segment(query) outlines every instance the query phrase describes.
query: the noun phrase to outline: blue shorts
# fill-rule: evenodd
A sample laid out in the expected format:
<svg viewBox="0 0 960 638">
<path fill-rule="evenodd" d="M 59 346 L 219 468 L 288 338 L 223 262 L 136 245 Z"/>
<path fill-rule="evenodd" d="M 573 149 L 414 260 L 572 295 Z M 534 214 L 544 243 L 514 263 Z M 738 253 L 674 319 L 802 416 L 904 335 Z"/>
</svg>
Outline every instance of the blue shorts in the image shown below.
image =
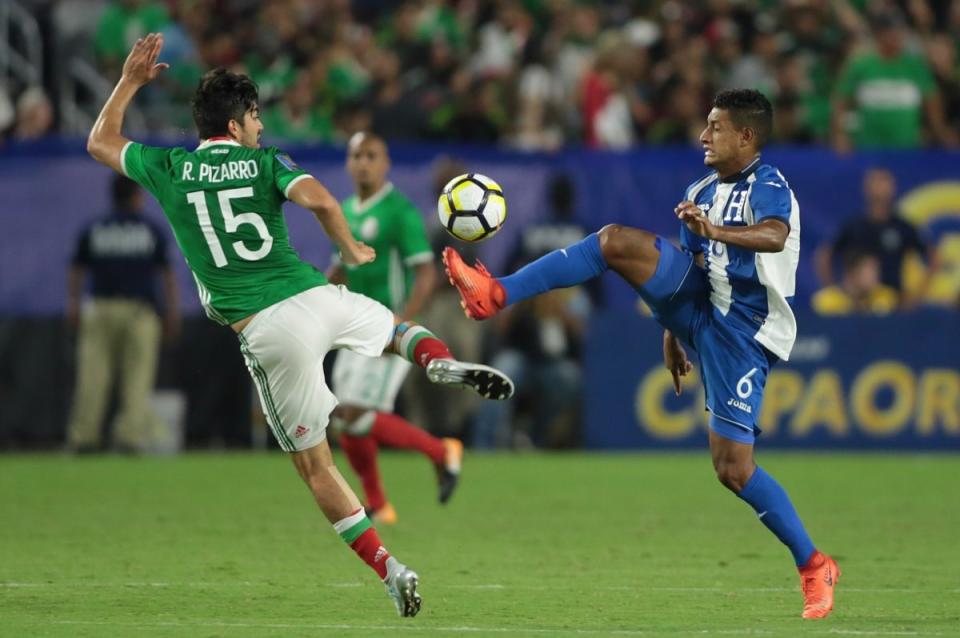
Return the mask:
<svg viewBox="0 0 960 638">
<path fill-rule="evenodd" d="M 659 236 L 656 241 L 660 256 L 655 275 L 637 291 L 649 307 L 657 321 L 699 355 L 701 374 L 706 393 L 706 409 L 711 413 L 710 428 L 722 437 L 742 443 L 752 444 L 761 431 L 757 424 L 765 383 L 771 367 L 777 358 L 753 338 L 747 326 L 740 326 L 734 319 L 723 316 L 710 301 L 710 288 L 706 271 L 695 263 L 692 258 Z"/>
</svg>

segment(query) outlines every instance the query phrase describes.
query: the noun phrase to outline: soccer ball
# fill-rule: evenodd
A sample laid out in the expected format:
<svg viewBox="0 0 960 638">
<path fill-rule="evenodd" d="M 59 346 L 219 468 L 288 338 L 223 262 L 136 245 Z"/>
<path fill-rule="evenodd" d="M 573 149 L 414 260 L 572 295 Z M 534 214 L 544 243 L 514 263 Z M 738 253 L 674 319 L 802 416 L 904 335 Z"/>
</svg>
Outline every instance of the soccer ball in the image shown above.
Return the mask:
<svg viewBox="0 0 960 638">
<path fill-rule="evenodd" d="M 463 241 L 476 242 L 487 239 L 496 233 L 502 226 L 506 217 L 506 204 L 502 189 L 493 179 L 477 173 L 470 173 L 456 177 L 449 181 L 443 189 L 438 202 L 438 213 L 441 224 L 453 236 Z"/>
</svg>

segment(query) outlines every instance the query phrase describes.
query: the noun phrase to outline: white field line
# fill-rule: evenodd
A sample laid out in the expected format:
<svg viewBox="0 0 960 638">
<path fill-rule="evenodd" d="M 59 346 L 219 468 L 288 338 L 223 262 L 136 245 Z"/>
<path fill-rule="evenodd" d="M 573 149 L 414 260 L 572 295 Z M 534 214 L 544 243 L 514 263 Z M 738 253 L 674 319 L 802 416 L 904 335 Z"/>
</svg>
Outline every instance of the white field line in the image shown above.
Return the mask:
<svg viewBox="0 0 960 638">
<path fill-rule="evenodd" d="M 0 582 L 0 588 L 46 588 L 69 587 L 126 588 L 213 588 L 250 587 L 263 586 L 265 582 L 249 581 L 198 581 L 176 582 L 126 581 L 69 581 L 55 582 Z M 590 587 L 591 591 L 622 591 L 688 593 L 799 593 L 799 587 L 749 587 L 735 588 L 713 587 L 681 587 L 637 586 L 624 585 Z M 547 591 L 557 590 L 555 586 L 543 585 L 507 585 L 494 583 L 482 584 L 451 584 L 436 585 L 437 589 L 489 590 L 497 591 L 504 590 Z M 858 588 L 841 586 L 838 591 L 851 593 L 904 594 L 960 594 L 960 588 L 935 589 L 885 588 Z M 369 583 L 352 581 L 319 583 L 319 586 L 334 588 L 358 588 L 373 586 Z"/>
<path fill-rule="evenodd" d="M 183 628 L 252 629 L 338 630 L 409 632 L 465 634 L 475 633 L 496 634 L 541 634 L 555 636 L 649 636 L 670 634 L 675 635 L 742 635 L 774 636 L 781 632 L 748 628 L 744 629 L 676 629 L 666 630 L 586 629 L 526 627 L 425 626 L 407 623 L 388 625 L 336 623 L 321 624 L 313 623 L 255 623 L 204 621 L 177 621 L 131 622 L 54 620 L 43 623 L 64 626 L 101 626 L 143 628 Z M 865 630 L 827 629 L 816 631 L 804 631 L 808 635 L 900 636 L 941 636 L 942 632 L 883 630 L 874 631 Z"/>
</svg>

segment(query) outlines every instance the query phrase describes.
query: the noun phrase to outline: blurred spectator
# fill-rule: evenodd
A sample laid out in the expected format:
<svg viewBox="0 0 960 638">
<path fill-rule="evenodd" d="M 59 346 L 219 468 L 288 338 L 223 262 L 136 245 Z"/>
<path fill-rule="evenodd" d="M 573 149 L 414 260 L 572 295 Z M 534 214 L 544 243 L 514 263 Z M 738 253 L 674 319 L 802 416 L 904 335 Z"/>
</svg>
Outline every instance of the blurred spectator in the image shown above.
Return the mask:
<svg viewBox="0 0 960 638">
<path fill-rule="evenodd" d="M 576 443 L 577 412 L 582 383 L 579 362 L 580 341 L 592 306 L 584 288 L 576 287 L 551 292 L 511 308 L 494 320 L 493 326 L 498 338 L 498 349 L 491 359 L 491 365 L 502 370 L 515 381 L 517 396 L 513 401 L 482 403 L 474 422 L 473 445 L 480 448 L 503 447 L 533 443 L 538 446 L 565 447 Z M 586 232 L 573 218 L 574 191 L 570 177 L 558 174 L 550 181 L 548 196 L 551 214 L 549 220 L 523 228 L 508 270 L 513 270 L 550 252 L 573 244 L 586 236 Z M 529 406 L 530 432 L 515 430 L 517 403 Z"/>
<path fill-rule="evenodd" d="M 494 19 L 481 28 L 477 36 L 477 49 L 470 64 L 474 73 L 481 76 L 504 76 L 512 74 L 516 69 L 525 48 L 532 35 L 533 23 L 531 16 L 525 12 L 517 0 L 506 0 L 498 4 Z"/>
<path fill-rule="evenodd" d="M 16 139 L 23 140 L 29 140 L 43 137 L 51 131 L 54 123 L 54 115 L 53 106 L 43 89 L 35 85 L 26 90 L 18 97 L 16 105 L 16 123 L 13 134 Z"/>
<path fill-rule="evenodd" d="M 94 37 L 94 49 L 103 69 L 112 77 L 118 76 L 123 62 L 136 40 L 148 33 L 162 30 L 170 19 L 163 2 L 151 0 L 111 0 L 104 9 Z"/>
<path fill-rule="evenodd" d="M 923 145 L 923 116 L 935 142 L 950 146 L 957 145 L 957 133 L 946 126 L 941 101 L 927 62 L 921 57 L 905 50 L 902 20 L 896 13 L 888 12 L 873 16 L 871 25 L 876 49 L 854 56 L 847 64 L 839 78 L 835 94 L 833 121 L 833 139 L 835 150 L 846 153 L 853 146 L 859 148 L 914 148 Z M 850 108 L 854 117 L 854 127 L 848 126 Z M 853 132 L 853 144 L 850 138 L 850 128 Z"/>
<path fill-rule="evenodd" d="M 727 89 L 740 88 L 754 88 L 771 97 L 776 93 L 777 87 L 776 69 L 780 52 L 774 23 L 767 15 L 757 21 L 757 30 L 752 39 L 749 52 L 731 60 L 728 73 L 725 81 L 721 88 Z"/>
<path fill-rule="evenodd" d="M 604 34 L 604 42 L 599 45 L 597 57 L 592 67 L 585 75 L 582 85 L 581 106 L 586 146 L 608 148 L 626 148 L 634 143 L 634 129 L 623 66 L 625 41 L 621 35 Z"/>
<path fill-rule="evenodd" d="M 874 168 L 866 172 L 863 185 L 866 211 L 861 215 L 849 218 L 832 242 L 819 248 L 815 257 L 818 274 L 824 285 L 829 286 L 835 284 L 834 263 L 838 257 L 841 261 L 849 259 L 851 255 L 867 255 L 877 258 L 880 268 L 880 282 L 895 291 L 900 296 L 900 305 L 909 308 L 918 302 L 926 288 L 925 282 L 917 292 L 904 290 L 902 275 L 905 259 L 913 253 L 929 262 L 931 274 L 936 268 L 936 257 L 916 229 L 897 214 L 895 206 L 896 182 L 892 174 L 886 169 Z"/>
<path fill-rule="evenodd" d="M 933 36 L 927 41 L 926 48 L 928 57 L 935 82 L 943 103 L 945 122 L 947 128 L 955 132 L 960 130 L 960 67 L 957 63 L 957 41 L 946 34 L 938 34 Z M 958 9 L 956 13 L 960 14 L 960 2 L 954 2 Z"/>
<path fill-rule="evenodd" d="M 428 129 L 428 115 L 422 107 L 421 95 L 401 76 L 400 59 L 393 51 L 378 49 L 373 61 L 372 75 L 374 86 L 371 105 L 372 117 L 372 128 L 386 139 L 399 140 L 416 139 L 425 136 Z"/>
<path fill-rule="evenodd" d="M 776 142 L 790 144 L 806 144 L 815 141 L 815 134 L 811 119 L 811 107 L 816 108 L 816 104 L 811 104 L 812 87 L 804 71 L 802 59 L 797 54 L 787 54 L 781 57 L 776 68 L 777 93 L 773 99 L 775 117 L 773 135 Z"/>
<path fill-rule="evenodd" d="M 894 289 L 882 284 L 880 280 L 881 265 L 877 256 L 863 252 L 850 252 L 844 257 L 843 270 L 840 285 L 830 285 L 816 292 L 812 297 L 811 304 L 815 312 L 822 315 L 874 314 L 879 315 L 888 314 L 896 310 L 898 303 L 898 295 Z"/>
<path fill-rule="evenodd" d="M 660 114 L 651 126 L 647 135 L 647 141 L 652 144 L 696 144 L 704 127 L 703 115 L 697 90 L 678 77 L 664 89 L 664 100 L 658 110 Z"/>
<path fill-rule="evenodd" d="M 273 139 L 303 143 L 331 142 L 333 138 L 333 124 L 332 103 L 318 100 L 314 94 L 311 76 L 307 71 L 301 71 L 291 86 L 286 91 L 281 101 L 265 110 L 262 116 L 265 137 Z"/>
<path fill-rule="evenodd" d="M 158 313 L 157 280 L 162 278 L 165 310 L 163 328 L 170 339 L 178 337 L 180 322 L 176 283 L 167 255 L 165 235 L 153 224 L 142 218 L 143 196 L 140 186 L 118 174 L 112 182 L 113 212 L 86 227 L 79 237 L 69 273 L 66 317 L 70 326 L 79 329 L 77 348 L 77 378 L 73 406 L 68 427 L 68 448 L 77 453 L 97 451 L 101 446 L 101 428 L 114 382 L 119 385 L 119 409 L 113 429 L 114 446 L 123 451 L 135 452 L 145 449 L 153 439 L 158 420 L 149 403 L 154 386 L 161 335 L 161 321 Z M 91 280 L 91 298 L 81 307 L 81 295 L 88 272 Z"/>
</svg>

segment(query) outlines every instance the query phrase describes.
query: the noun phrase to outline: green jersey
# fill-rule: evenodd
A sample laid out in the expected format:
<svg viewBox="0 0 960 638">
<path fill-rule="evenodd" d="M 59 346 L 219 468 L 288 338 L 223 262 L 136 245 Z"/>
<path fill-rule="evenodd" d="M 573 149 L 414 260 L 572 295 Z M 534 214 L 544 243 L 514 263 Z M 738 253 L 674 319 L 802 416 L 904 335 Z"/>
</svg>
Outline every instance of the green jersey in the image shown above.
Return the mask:
<svg viewBox="0 0 960 638">
<path fill-rule="evenodd" d="M 856 106 L 857 126 L 854 134 L 855 146 L 863 148 L 894 147 L 907 148 L 920 146 L 923 100 L 935 90 L 935 84 L 927 63 L 919 56 L 905 53 L 893 59 L 885 59 L 874 53 L 869 53 L 853 59 L 845 69 L 838 82 L 838 90 L 842 96 L 853 101 Z"/>
<path fill-rule="evenodd" d="M 414 204 L 388 182 L 374 195 L 361 203 L 354 194 L 343 202 L 342 209 L 354 237 L 373 248 L 378 256 L 373 262 L 359 266 L 346 266 L 347 286 L 350 290 L 372 298 L 394 311 L 401 310 L 408 299 L 413 284 L 414 266 L 431 261 L 433 255 L 425 230 L 422 216 Z"/>
<path fill-rule="evenodd" d="M 226 139 L 206 140 L 192 152 L 182 148 L 161 148 L 130 142 L 123 149 L 121 163 L 125 174 L 148 190 L 159 202 L 172 228 L 176 240 L 195 278 L 202 303 L 208 316 L 219 323 L 230 324 L 310 288 L 328 283 L 323 274 L 300 259 L 289 243 L 288 232 L 281 207 L 294 183 L 309 176 L 286 155 L 274 148 L 254 149 Z"/>
</svg>

